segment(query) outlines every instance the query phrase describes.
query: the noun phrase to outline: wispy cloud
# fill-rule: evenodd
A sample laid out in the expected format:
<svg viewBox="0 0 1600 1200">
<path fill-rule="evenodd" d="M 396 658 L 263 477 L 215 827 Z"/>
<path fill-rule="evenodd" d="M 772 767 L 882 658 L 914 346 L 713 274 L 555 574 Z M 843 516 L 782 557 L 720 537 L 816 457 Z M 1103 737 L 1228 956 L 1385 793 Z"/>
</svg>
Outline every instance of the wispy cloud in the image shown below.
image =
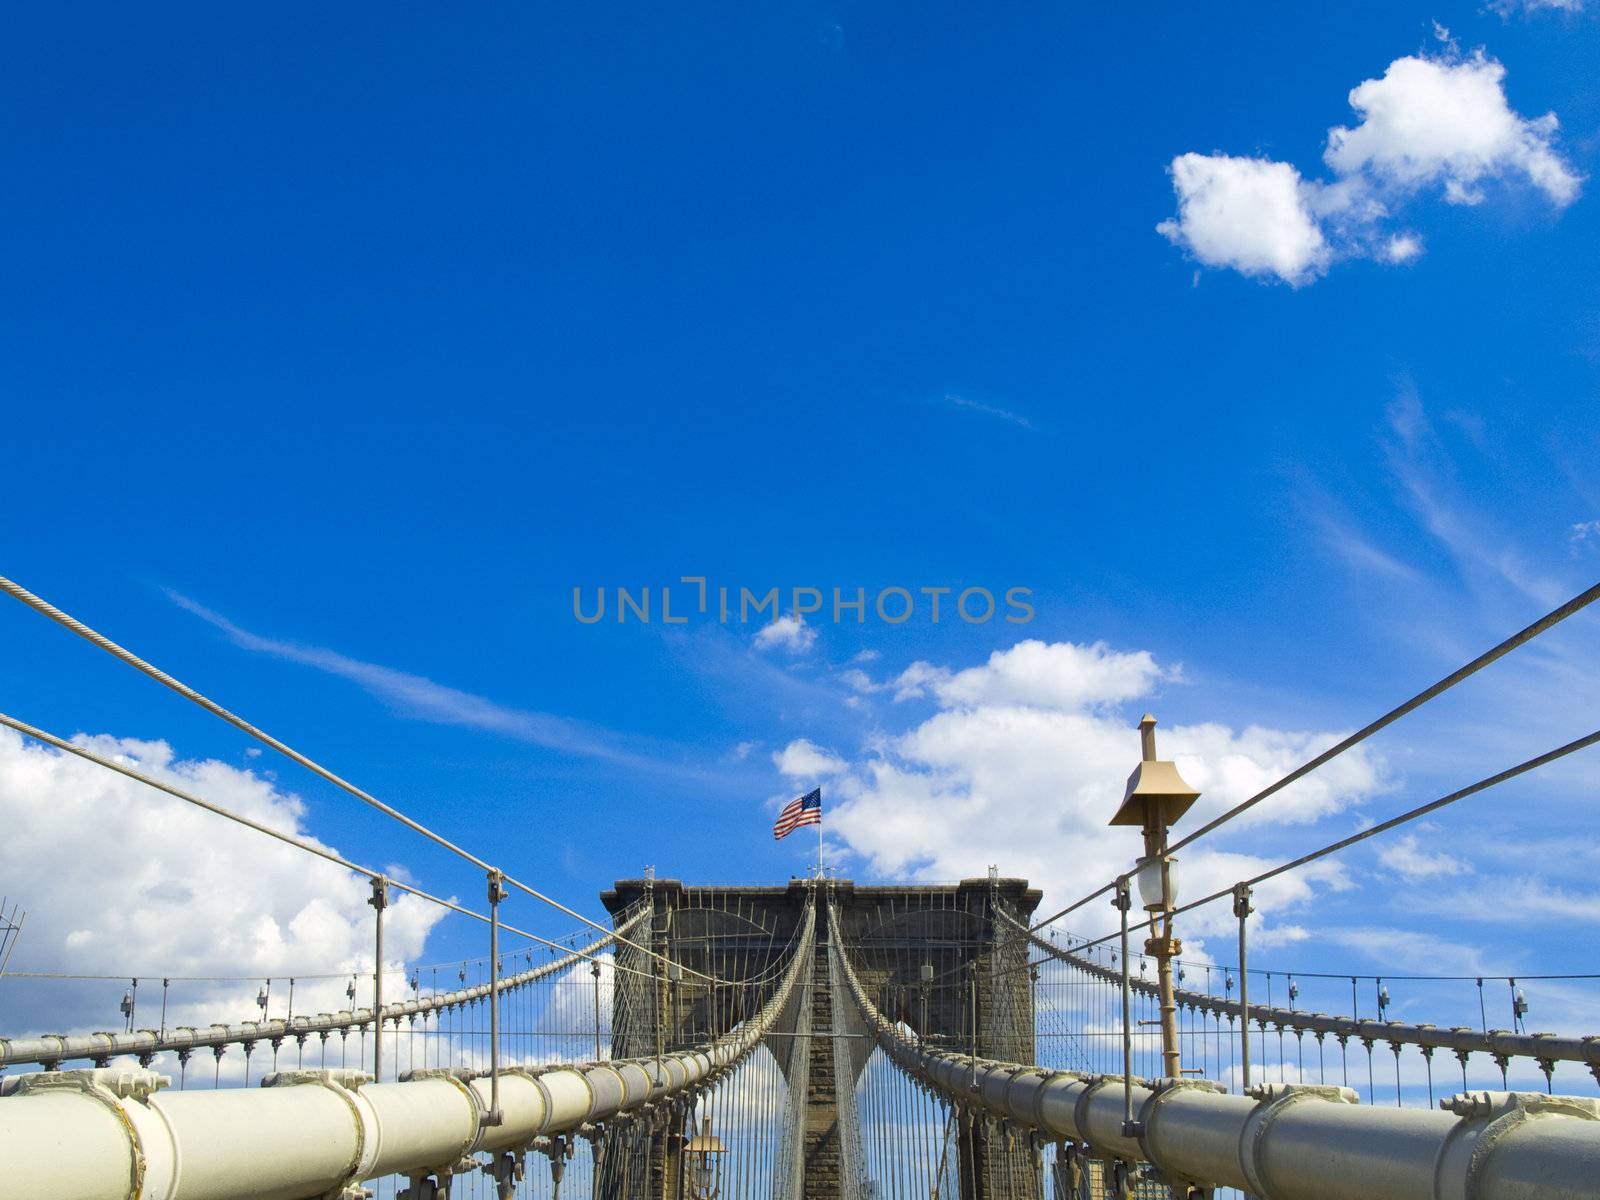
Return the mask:
<svg viewBox="0 0 1600 1200">
<path fill-rule="evenodd" d="M 1383 865 L 1409 882 L 1464 873 L 1470 869 L 1463 861 L 1448 853 L 1425 850 L 1416 835 L 1405 834 L 1379 851 L 1379 858 Z"/>
<path fill-rule="evenodd" d="M 346 679 L 407 717 L 432 723 L 477 729 L 556 751 L 639 769 L 699 775 L 699 769 L 633 748 L 625 736 L 594 725 L 548 713 L 505 706 L 487 698 L 404 671 L 356 659 L 327 648 L 265 637 L 244 629 L 222 615 L 171 589 L 164 589 L 174 603 L 224 633 L 238 647 Z"/>
<path fill-rule="evenodd" d="M 1488 8 L 1507 20 L 1517 14 L 1532 15 L 1545 11 L 1555 11 L 1569 13 L 1580 13 L 1583 8 L 1583 0 L 1490 0 Z"/>
<path fill-rule="evenodd" d="M 803 616 L 796 614 L 790 614 L 779 617 L 761 628 L 754 637 L 753 644 L 758 649 L 781 647 L 794 656 L 809 653 L 816 640 L 816 630 L 805 623 Z"/>
<path fill-rule="evenodd" d="M 1336 511 L 1336 502 L 1316 488 L 1307 489 L 1313 494 L 1306 498 L 1306 507 L 1310 518 L 1320 530 L 1324 545 L 1354 571 L 1392 580 L 1415 583 L 1421 578 L 1414 568 L 1381 549 L 1355 527 L 1344 514 Z"/>
<path fill-rule="evenodd" d="M 1317 937 L 1326 943 L 1352 950 L 1388 969 L 1412 968 L 1419 962 L 1427 962 L 1436 971 L 1472 975 L 1484 973 L 1487 967 L 1480 947 L 1442 939 L 1434 933 L 1387 927 L 1366 926 L 1350 927 L 1325 926 L 1318 929 Z"/>
<path fill-rule="evenodd" d="M 1478 886 L 1445 893 L 1424 894 L 1411 900 L 1415 911 L 1433 913 L 1485 924 L 1532 926 L 1553 922 L 1575 922 L 1588 926 L 1600 920 L 1600 892 L 1555 887 L 1536 877 L 1485 878 Z"/>
<path fill-rule="evenodd" d="M 1600 520 L 1592 520 L 1572 524 L 1568 542 L 1575 550 L 1580 547 L 1600 548 Z"/>
<path fill-rule="evenodd" d="M 956 394 L 945 394 L 944 401 L 947 405 L 1011 423 L 1028 430 L 1034 430 L 1035 426 L 1026 416 L 1007 409 L 973 400 Z"/>
<path fill-rule="evenodd" d="M 1390 469 L 1407 504 L 1422 527 L 1442 545 L 1464 572 L 1499 581 L 1539 604 L 1552 607 L 1572 594 L 1572 587 L 1529 565 L 1525 553 L 1495 527 L 1494 522 L 1454 498 L 1456 469 L 1413 384 L 1404 382 L 1388 411 L 1388 422 L 1394 436 L 1386 448 Z"/>
</svg>

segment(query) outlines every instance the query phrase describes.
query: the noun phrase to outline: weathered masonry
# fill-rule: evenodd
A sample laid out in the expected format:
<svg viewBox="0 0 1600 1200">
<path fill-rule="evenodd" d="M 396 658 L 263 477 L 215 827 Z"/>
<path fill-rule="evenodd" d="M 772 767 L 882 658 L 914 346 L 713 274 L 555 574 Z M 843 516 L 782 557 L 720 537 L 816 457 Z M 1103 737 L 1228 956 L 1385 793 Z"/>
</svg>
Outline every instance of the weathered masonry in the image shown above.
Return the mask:
<svg viewBox="0 0 1600 1200">
<path fill-rule="evenodd" d="M 1033 1061 L 1035 1024 L 1026 937 L 1020 936 L 1041 897 L 1024 879 L 989 877 L 948 885 L 860 886 L 843 879 L 820 884 L 844 940 L 874 967 L 863 978 L 882 1006 L 927 1045 L 1008 1061 Z M 662 956 L 653 962 L 644 953 L 622 948 L 617 962 L 635 970 L 618 974 L 612 1055 L 634 1059 L 689 1047 L 740 1021 L 751 1001 L 738 988 L 701 979 L 760 979 L 783 967 L 818 883 L 795 879 L 784 887 L 687 886 L 672 879 L 621 880 L 601 898 L 613 915 L 647 910 L 634 938 Z M 830 973 L 831 937 L 827 922 L 818 918 L 811 971 L 767 1041 L 785 1078 L 805 1105 L 798 1171 L 806 1200 L 834 1200 L 850 1193 L 843 1182 L 860 1153 L 854 1145 L 853 1089 L 874 1046 L 853 1004 Z M 963 1200 L 1002 1197 L 1033 1200 L 1042 1193 L 1030 1157 L 993 1144 L 983 1126 L 963 1123 L 952 1141 Z M 612 1153 L 598 1194 L 610 1200 L 679 1200 L 685 1127 L 670 1121 L 651 1131 L 648 1152 Z"/>
</svg>

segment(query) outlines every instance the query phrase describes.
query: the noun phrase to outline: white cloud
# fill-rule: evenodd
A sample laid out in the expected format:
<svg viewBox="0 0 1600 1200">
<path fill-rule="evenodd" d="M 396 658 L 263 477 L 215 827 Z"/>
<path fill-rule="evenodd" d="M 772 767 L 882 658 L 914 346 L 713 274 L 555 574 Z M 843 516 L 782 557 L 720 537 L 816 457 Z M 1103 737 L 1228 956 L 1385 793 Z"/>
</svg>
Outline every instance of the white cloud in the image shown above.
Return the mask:
<svg viewBox="0 0 1600 1200">
<path fill-rule="evenodd" d="M 140 1026 L 162 976 L 259 976 L 244 983 L 185 981 L 175 983 L 167 1024 L 253 1019 L 258 1013 L 252 1002 L 261 979 L 371 969 L 372 912 L 365 879 L 63 752 L 30 744 L 8 729 L 0 729 L 0 870 L 7 894 L 30 914 L 11 969 L 142 976 Z M 117 757 L 147 774 L 307 841 L 302 803 L 258 774 L 213 761 L 180 760 L 166 743 L 81 735 L 77 741 L 105 757 Z M 31 988 L 13 979 L 8 988 L 8 1023 L 14 1032 L 114 1027 L 121 987 L 53 982 Z M 393 897 L 386 918 L 386 951 L 392 971 L 416 957 L 444 910 L 404 894 Z M 344 981 L 302 979 L 295 998 L 298 1012 L 344 1007 Z M 81 841 L 77 852 L 63 853 L 62 838 L 70 833 Z"/>
<path fill-rule="evenodd" d="M 1236 732 L 1219 723 L 1173 727 L 1161 740 L 1161 752 L 1174 760 L 1187 781 L 1205 794 L 1198 810 L 1221 809 L 1247 798 L 1344 737 L 1347 731 L 1302 732 L 1281 730 L 1252 725 Z M 1354 799 L 1363 799 L 1387 790 L 1390 784 L 1379 760 L 1357 747 L 1275 794 L 1269 801 L 1235 819 L 1235 828 L 1246 829 L 1255 824 L 1310 823 L 1345 810 Z"/>
<path fill-rule="evenodd" d="M 1445 939 L 1437 933 L 1387 927 L 1330 927 L 1319 928 L 1318 936 L 1323 942 L 1354 950 L 1386 968 L 1414 970 L 1419 963 L 1428 963 L 1430 971 L 1467 975 L 1485 974 L 1487 965 L 1479 948 Z"/>
<path fill-rule="evenodd" d="M 1438 56 L 1408 56 L 1393 61 L 1380 79 L 1365 80 L 1348 94 L 1359 123 L 1330 129 L 1324 159 L 1334 178 L 1307 181 L 1293 164 L 1266 159 L 1186 153 L 1169 165 L 1180 212 L 1156 228 L 1203 264 L 1298 285 L 1314 280 L 1339 258 L 1368 257 L 1392 264 L 1414 261 L 1423 251 L 1421 238 L 1413 232 L 1387 233 L 1383 224 L 1418 193 L 1437 188 L 1451 204 L 1480 203 L 1488 183 L 1524 181 L 1561 209 L 1576 200 L 1582 180 L 1554 146 L 1559 122 L 1552 112 L 1530 120 L 1511 109 L 1504 90 L 1505 66 L 1479 52 L 1463 58 L 1450 44 Z"/>
<path fill-rule="evenodd" d="M 1471 204 L 1481 201 L 1484 182 L 1520 175 L 1541 190 L 1560 208 L 1576 198 L 1580 180 L 1551 145 L 1558 123 L 1553 113 L 1529 120 L 1510 109 L 1504 90 L 1505 66 L 1478 53 L 1462 60 L 1411 56 L 1394 61 L 1381 79 L 1363 81 L 1348 97 L 1362 121 L 1357 127 L 1330 129 L 1325 161 L 1341 177 L 1368 176 L 1379 186 L 1411 191 L 1442 184 L 1449 202 Z"/>
<path fill-rule="evenodd" d="M 834 774 L 844 769 L 846 764 L 841 759 L 802 737 L 793 741 L 772 755 L 773 762 L 782 774 L 792 777 L 813 778 Z"/>
<path fill-rule="evenodd" d="M 1488 7 L 1503 17 L 1507 18 L 1520 12 L 1535 13 L 1542 11 L 1559 11 L 1573 13 L 1583 11 L 1583 0 L 1492 0 Z"/>
<path fill-rule="evenodd" d="M 1025 416 L 1004 408 L 976 401 L 955 394 L 947 394 L 944 398 L 945 402 L 951 406 L 998 419 L 1031 431 L 1035 428 L 1031 421 Z"/>
<path fill-rule="evenodd" d="M 876 683 L 863 671 L 858 668 L 850 668 L 840 673 L 839 679 L 856 692 L 865 694 L 883 690 L 885 685 Z"/>
<path fill-rule="evenodd" d="M 1423 850 L 1416 835 L 1406 833 L 1380 850 L 1379 857 L 1382 864 L 1409 881 L 1416 881 L 1459 874 L 1471 869 L 1461 860 L 1443 852 L 1430 852 Z"/>
<path fill-rule="evenodd" d="M 1574 546 L 1589 544 L 1594 545 L 1600 545 L 1600 520 L 1592 520 L 1583 522 L 1575 523 L 1570 527 L 1569 543 Z"/>
<path fill-rule="evenodd" d="M 1145 697 L 1169 674 L 1148 652 L 1120 652 L 1104 646 L 1029 641 L 992 655 L 985 665 L 961 670 L 921 662 L 896 681 L 902 689 L 933 698 L 938 710 L 901 735 L 881 739 L 833 785 L 842 799 L 831 815 L 831 828 L 863 861 L 866 876 L 952 879 L 980 873 L 989 862 L 1037 882 L 1051 901 L 1066 901 L 1127 867 L 1138 852 L 1136 832 L 1107 826 L 1138 753 L 1137 715 L 1115 707 Z M 1159 748 L 1204 795 L 1184 824 L 1190 827 L 1247 796 L 1339 738 L 1336 732 L 1300 732 L 1206 724 L 1161 728 Z M 1344 810 L 1387 788 L 1381 761 L 1360 747 L 1282 792 L 1229 829 L 1312 821 Z M 1269 864 L 1262 857 L 1230 850 L 1225 834 L 1183 853 L 1183 892 L 1191 898 L 1226 887 Z M 1315 888 L 1344 886 L 1343 868 L 1327 863 L 1273 880 L 1259 894 L 1261 911 L 1275 915 L 1309 901 Z M 1184 919 L 1190 935 L 1219 931 L 1232 919 L 1225 903 Z M 1086 911 L 1076 929 L 1099 932 L 1109 913 Z"/>
<path fill-rule="evenodd" d="M 1179 205 L 1179 217 L 1162 222 L 1157 230 L 1208 266 L 1231 268 L 1250 276 L 1271 276 L 1298 286 L 1325 271 L 1330 255 L 1327 241 L 1308 203 L 1307 186 L 1293 165 L 1264 159 L 1188 153 L 1175 158 L 1169 168 Z"/>
<path fill-rule="evenodd" d="M 791 654 L 800 655 L 807 653 L 815 643 L 816 631 L 805 623 L 803 617 L 797 614 L 790 614 L 778 618 L 761 628 L 754 637 L 755 648 L 764 650 L 774 647 L 781 647 Z"/>
<path fill-rule="evenodd" d="M 1103 642 L 1085 645 L 1066 642 L 1050 644 L 1032 638 L 991 654 L 985 665 L 955 672 L 920 661 L 913 664 L 895 680 L 897 698 L 920 696 L 931 691 L 944 706 L 967 708 L 982 705 L 1025 705 L 1070 711 L 1092 706 L 1120 703 L 1148 693 L 1162 674 L 1148 651 L 1114 652 Z"/>
<path fill-rule="evenodd" d="M 1536 877 L 1483 877 L 1477 886 L 1442 895 L 1425 896 L 1413 902 L 1418 911 L 1443 914 L 1484 923 L 1514 925 L 1536 925 L 1554 921 L 1593 925 L 1600 922 L 1600 892 L 1555 887 Z"/>
<path fill-rule="evenodd" d="M 1390 236 L 1383 244 L 1378 252 L 1378 257 L 1384 261 L 1393 264 L 1402 264 L 1418 258 L 1423 252 L 1422 239 L 1417 234 L 1407 233 Z"/>
<path fill-rule="evenodd" d="M 949 677 L 948 669 L 938 668 L 921 660 L 913 663 L 891 682 L 895 690 L 894 700 L 899 701 L 922 697 L 927 694 L 929 687 L 939 681 Z"/>
</svg>

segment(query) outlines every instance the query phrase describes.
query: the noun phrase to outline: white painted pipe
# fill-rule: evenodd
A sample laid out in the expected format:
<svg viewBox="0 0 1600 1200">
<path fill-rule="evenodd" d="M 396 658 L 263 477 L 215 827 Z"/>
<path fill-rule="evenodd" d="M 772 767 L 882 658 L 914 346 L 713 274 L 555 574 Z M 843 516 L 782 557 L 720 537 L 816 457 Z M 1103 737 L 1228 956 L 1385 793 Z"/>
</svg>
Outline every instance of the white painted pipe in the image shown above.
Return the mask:
<svg viewBox="0 0 1600 1200">
<path fill-rule="evenodd" d="M 1125 1135 L 1122 1077 L 1080 1075 L 923 1049 L 878 1012 L 843 954 L 845 980 L 869 1029 L 885 1052 L 903 1069 L 964 1109 L 1056 1140 L 1083 1144 L 1095 1158 L 1152 1163 L 1170 1184 L 1231 1186 L 1274 1200 L 1588 1200 L 1600 1197 L 1600 1101 L 1529 1093 L 1469 1093 L 1444 1102 L 1445 1111 L 1362 1106 L 1351 1089 L 1305 1085 L 1266 1085 L 1245 1096 L 1228 1095 L 1209 1081 L 1161 1080 L 1132 1087 L 1137 1136 Z"/>
<path fill-rule="evenodd" d="M 310 1196 L 335 1196 L 355 1183 L 394 1174 L 417 1175 L 452 1169 L 471 1153 L 525 1150 L 536 1137 L 567 1133 L 708 1085 L 740 1064 L 778 1019 L 811 959 L 814 920 L 809 913 L 792 960 L 775 994 L 756 1016 L 706 1048 L 649 1058 L 538 1070 L 504 1069 L 500 1072 L 501 1125 L 486 1125 L 491 1083 L 448 1071 L 419 1071 L 400 1083 L 374 1084 L 355 1071 L 301 1071 L 269 1076 L 258 1089 L 159 1092 L 166 1080 L 146 1070 L 97 1069 L 16 1076 L 0 1083 L 0 1195 L 86 1200 L 302 1200 Z"/>
</svg>

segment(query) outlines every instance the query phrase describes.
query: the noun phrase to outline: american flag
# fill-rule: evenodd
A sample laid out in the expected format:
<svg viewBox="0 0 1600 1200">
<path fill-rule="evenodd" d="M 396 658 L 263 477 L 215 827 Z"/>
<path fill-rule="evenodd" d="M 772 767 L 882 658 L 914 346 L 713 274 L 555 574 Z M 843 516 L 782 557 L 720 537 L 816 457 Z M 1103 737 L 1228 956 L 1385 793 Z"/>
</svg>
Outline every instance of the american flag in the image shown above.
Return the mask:
<svg viewBox="0 0 1600 1200">
<path fill-rule="evenodd" d="M 775 840 L 780 840 L 799 827 L 807 825 L 820 825 L 822 818 L 821 788 L 818 788 L 789 802 L 780 812 L 774 826 L 773 833 Z"/>
</svg>

